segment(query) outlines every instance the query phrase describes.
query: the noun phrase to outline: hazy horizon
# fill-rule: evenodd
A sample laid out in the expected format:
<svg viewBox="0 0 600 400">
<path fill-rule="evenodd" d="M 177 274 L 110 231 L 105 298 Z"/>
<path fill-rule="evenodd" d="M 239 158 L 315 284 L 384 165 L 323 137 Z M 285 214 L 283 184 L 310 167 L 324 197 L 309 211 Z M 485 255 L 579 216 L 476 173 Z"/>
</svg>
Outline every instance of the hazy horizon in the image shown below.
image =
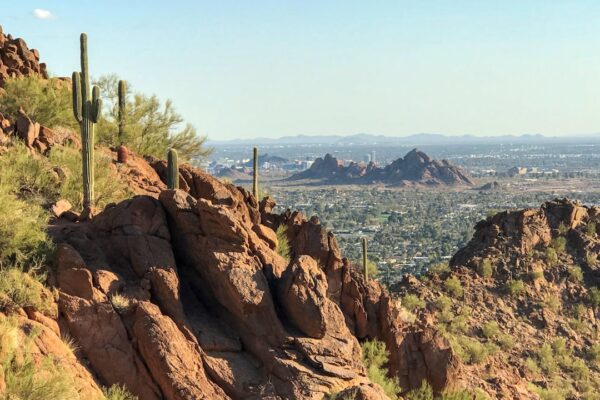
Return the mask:
<svg viewBox="0 0 600 400">
<path fill-rule="evenodd" d="M 79 67 L 78 36 L 81 31 L 89 34 L 90 69 L 94 77 L 115 72 L 136 90 L 172 99 L 177 110 L 212 140 L 263 138 L 303 135 L 352 135 L 362 132 L 399 138 L 428 131 L 451 135 L 497 136 L 505 135 L 588 136 L 600 131 L 599 107 L 600 97 L 600 55 L 593 51 L 600 45 L 600 3 L 589 1 L 564 2 L 535 0 L 525 3 L 514 0 L 493 4 L 470 1 L 446 1 L 355 3 L 338 0 L 325 3 L 313 1 L 303 3 L 264 1 L 254 3 L 177 1 L 149 5 L 140 0 L 125 2 L 107 0 L 78 7 L 67 1 L 23 1 L 4 5 L 5 18 L 0 22 L 5 32 L 25 39 L 30 47 L 36 48 L 54 76 L 68 76 Z"/>
</svg>

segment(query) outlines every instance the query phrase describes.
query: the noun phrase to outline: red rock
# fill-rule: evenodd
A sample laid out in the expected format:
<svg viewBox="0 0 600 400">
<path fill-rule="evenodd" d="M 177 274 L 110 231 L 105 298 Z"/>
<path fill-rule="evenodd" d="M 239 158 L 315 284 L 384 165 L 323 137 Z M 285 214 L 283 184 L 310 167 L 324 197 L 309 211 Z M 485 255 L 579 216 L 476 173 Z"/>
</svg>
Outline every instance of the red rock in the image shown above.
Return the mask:
<svg viewBox="0 0 600 400">
<path fill-rule="evenodd" d="M 66 212 L 70 210 L 71 210 L 72 206 L 68 200 L 62 199 L 52 205 L 51 210 L 54 216 L 56 217 L 60 217 Z"/>
</svg>

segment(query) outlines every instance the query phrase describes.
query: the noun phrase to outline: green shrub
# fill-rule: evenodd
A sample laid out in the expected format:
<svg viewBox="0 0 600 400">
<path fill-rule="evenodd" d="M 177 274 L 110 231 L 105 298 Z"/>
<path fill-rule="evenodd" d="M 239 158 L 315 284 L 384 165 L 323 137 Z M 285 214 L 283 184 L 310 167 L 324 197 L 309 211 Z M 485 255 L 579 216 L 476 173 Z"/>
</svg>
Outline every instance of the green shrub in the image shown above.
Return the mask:
<svg viewBox="0 0 600 400">
<path fill-rule="evenodd" d="M 594 222 L 589 222 L 586 227 L 586 233 L 591 236 L 592 236 L 596 234 L 596 223 Z"/>
<path fill-rule="evenodd" d="M 507 289 L 508 293 L 512 296 L 517 296 L 524 292 L 525 290 L 525 286 L 522 280 L 512 280 L 508 282 L 507 283 Z"/>
<path fill-rule="evenodd" d="M 600 343 L 595 343 L 589 347 L 588 354 L 589 359 L 595 362 L 599 362 L 600 360 Z"/>
<path fill-rule="evenodd" d="M 460 298 L 463 296 L 463 289 L 459 279 L 456 277 L 450 277 L 444 282 L 444 286 L 445 288 L 453 297 Z"/>
<path fill-rule="evenodd" d="M 491 277 L 493 274 L 493 267 L 491 261 L 488 259 L 484 259 L 478 266 L 477 271 L 482 277 L 487 278 Z"/>
<path fill-rule="evenodd" d="M 421 299 L 417 296 L 413 294 L 407 294 L 402 298 L 401 303 L 401 305 L 408 310 L 412 312 L 425 307 L 425 301 Z"/>
<path fill-rule="evenodd" d="M 465 389 L 453 390 L 445 390 L 439 397 L 435 397 L 431 386 L 425 381 L 423 381 L 420 388 L 410 391 L 405 397 L 406 400 L 432 400 L 436 399 L 441 400 L 484 400 L 488 398 L 484 393 L 476 389 L 474 390 Z"/>
<path fill-rule="evenodd" d="M 469 323 L 468 325 L 469 320 L 467 316 L 463 315 L 458 315 L 448 322 L 450 322 L 449 327 L 448 327 L 450 332 L 455 333 L 459 333 L 466 334 L 469 328 Z"/>
<path fill-rule="evenodd" d="M 282 224 L 277 227 L 276 231 L 277 243 L 276 252 L 281 256 L 289 263 L 290 259 L 291 247 L 290 249 L 289 239 L 287 235 L 287 225 Z"/>
<path fill-rule="evenodd" d="M 557 254 L 562 254 L 566 249 L 566 244 L 567 242 L 565 237 L 561 236 L 554 238 L 551 243 L 551 247 L 556 250 Z"/>
<path fill-rule="evenodd" d="M 558 227 L 558 231 L 560 235 L 563 235 L 567 233 L 569 229 L 565 224 L 561 222 Z"/>
<path fill-rule="evenodd" d="M 544 300 L 539 303 L 540 307 L 543 308 L 547 308 L 556 313 L 559 310 L 560 306 L 560 298 L 554 295 L 547 295 Z"/>
<path fill-rule="evenodd" d="M 4 83 L 4 88 L 5 92 L 0 98 L 0 111 L 14 121 L 17 115 L 17 112 L 21 106 L 26 113 L 32 120 L 50 128 L 59 127 L 57 126 L 72 128 L 78 127 L 72 113 L 72 98 L 69 85 L 57 79 L 44 80 L 37 77 L 20 77 L 7 79 Z"/>
<path fill-rule="evenodd" d="M 557 365 L 556 361 L 554 358 L 553 350 L 550 344 L 546 343 L 536 352 L 538 360 L 538 365 L 544 372 L 548 374 L 552 374 L 556 371 Z"/>
<path fill-rule="evenodd" d="M 60 167 L 65 172 L 65 177 L 60 184 L 60 197 L 69 201 L 76 210 L 81 210 L 83 206 L 83 181 L 81 175 L 82 165 L 81 152 L 75 149 L 67 147 L 53 149 L 50 158 L 51 163 Z M 96 152 L 95 161 L 94 177 L 95 181 L 95 206 L 102 208 L 111 203 L 116 203 L 131 197 L 132 194 L 127 184 L 121 180 L 109 156 L 100 152 Z"/>
<path fill-rule="evenodd" d="M 371 381 L 380 385 L 388 397 L 394 400 L 398 399 L 398 394 L 401 390 L 397 377 L 392 378 L 388 377 L 388 373 L 384 366 L 388 360 L 389 354 L 383 342 L 375 340 L 371 341 L 366 341 L 362 346 L 363 358 L 363 362 L 367 371 L 367 374 Z"/>
<path fill-rule="evenodd" d="M 436 299 L 433 303 L 436 308 L 440 311 L 449 311 L 452 306 L 452 300 L 444 295 L 442 295 Z"/>
<path fill-rule="evenodd" d="M 598 257 L 598 254 L 593 252 L 588 252 L 586 255 L 586 263 L 589 267 L 593 267 L 596 266 Z"/>
<path fill-rule="evenodd" d="M 551 247 L 547 247 L 545 253 L 545 260 L 547 264 L 552 265 L 556 264 L 558 261 L 558 257 L 557 253 L 555 249 Z"/>
<path fill-rule="evenodd" d="M 205 146 L 207 137 L 199 135 L 191 124 L 185 123 L 181 115 L 177 113 L 171 100 L 161 103 L 157 96 L 150 96 L 140 93 L 131 94 L 126 100 L 124 136 L 121 141 L 118 136 L 118 84 L 119 78 L 115 75 L 101 76 L 95 83 L 100 87 L 104 102 L 103 115 L 97 126 L 97 136 L 99 142 L 110 146 L 118 146 L 122 142 L 130 149 L 139 154 L 163 158 L 170 147 L 177 150 L 180 161 L 187 162 L 205 158 L 212 153 L 212 149 Z"/>
<path fill-rule="evenodd" d="M 552 388 L 541 388 L 535 385 L 531 384 L 530 389 L 539 396 L 541 400 L 564 400 L 566 397 L 565 391 L 563 390 Z"/>
<path fill-rule="evenodd" d="M 540 373 L 540 369 L 535 360 L 531 358 L 527 358 L 524 363 L 524 365 L 527 371 L 533 374 L 538 374 Z"/>
<path fill-rule="evenodd" d="M 514 339 L 511 335 L 507 334 L 500 334 L 498 337 L 498 343 L 503 350 L 509 350 L 513 348 L 515 344 L 515 340 Z"/>
<path fill-rule="evenodd" d="M 530 278 L 534 281 L 544 278 L 544 272 L 541 270 L 535 270 L 530 272 Z"/>
<path fill-rule="evenodd" d="M 581 267 L 577 266 L 573 266 L 568 269 L 569 279 L 574 282 L 581 283 L 583 280 L 583 273 Z"/>
<path fill-rule="evenodd" d="M 138 400 L 137 396 L 134 396 L 128 392 L 125 388 L 118 385 L 114 385 L 109 388 L 103 388 L 103 393 L 106 399 L 107 400 Z"/>
<path fill-rule="evenodd" d="M 559 356 L 564 356 L 570 353 L 566 345 L 566 339 L 562 338 L 559 337 L 554 340 L 551 345 L 553 352 L 554 355 Z"/>
<path fill-rule="evenodd" d="M 433 391 L 431 387 L 427 382 L 428 381 L 423 380 L 419 389 L 414 389 L 409 392 L 405 397 L 406 400 L 434 400 L 434 395 Z"/>
<path fill-rule="evenodd" d="M 484 323 L 481 328 L 483 334 L 487 339 L 491 339 L 496 337 L 500 334 L 500 329 L 496 321 L 489 321 L 491 322 Z"/>
<path fill-rule="evenodd" d="M 27 337 L 19 327 L 17 320 L 9 317 L 0 319 L 0 360 L 0 364 L 3 370 L 6 387 L 2 398 L 7 399 L 32 400 L 79 400 L 80 398 L 71 375 L 61 366 L 60 360 L 56 360 L 50 356 L 34 357 L 33 347 L 32 343 L 37 332 L 31 331 Z"/>
<path fill-rule="evenodd" d="M 5 298 L 0 297 L 0 306 L 3 307 L 7 306 L 5 299 L 9 300 L 20 307 L 31 306 L 43 314 L 50 316 L 54 316 L 53 300 L 52 296 L 44 287 L 41 282 L 43 277 L 36 277 L 31 273 L 27 273 L 16 267 L 9 267 L 7 268 L 0 268 L 0 292 Z"/>
<path fill-rule="evenodd" d="M 600 288 L 596 287 L 592 287 L 588 292 L 588 298 L 592 306 L 596 308 L 600 306 Z"/>
<path fill-rule="evenodd" d="M 429 268 L 429 272 L 439 275 L 442 275 L 446 273 L 450 272 L 450 268 L 448 264 L 449 263 L 445 263 L 441 262 L 442 263 L 437 263 L 433 265 Z"/>
<path fill-rule="evenodd" d="M 455 346 L 455 350 L 460 358 L 467 364 L 479 364 L 486 360 L 489 355 L 495 351 L 494 346 L 486 346 L 478 341 L 465 336 L 462 336 L 457 339 Z"/>
</svg>

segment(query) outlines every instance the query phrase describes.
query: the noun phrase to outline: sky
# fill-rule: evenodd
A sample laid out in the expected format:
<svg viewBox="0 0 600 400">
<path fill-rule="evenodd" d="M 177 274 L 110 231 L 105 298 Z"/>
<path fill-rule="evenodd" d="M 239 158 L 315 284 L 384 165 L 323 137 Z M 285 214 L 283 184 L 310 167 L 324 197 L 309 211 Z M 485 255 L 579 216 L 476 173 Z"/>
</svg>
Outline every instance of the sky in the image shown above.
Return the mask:
<svg viewBox="0 0 600 400">
<path fill-rule="evenodd" d="M 52 74 L 66 77 L 79 68 L 79 33 L 88 32 L 90 69 L 93 77 L 114 72 L 130 83 L 134 90 L 172 100 L 175 108 L 202 133 L 214 140 L 295 135 L 345 135 L 364 133 L 404 136 L 418 133 L 469 134 L 482 136 L 512 134 L 578 135 L 600 133 L 600 0 L 440 0 L 388 1 L 316 0 L 272 1 L 224 0 L 212 1 L 190 0 L 153 1 L 143 0 L 21 0 L 4 3 L 0 23 L 6 32 L 25 39 L 31 48 L 37 48 Z"/>
</svg>

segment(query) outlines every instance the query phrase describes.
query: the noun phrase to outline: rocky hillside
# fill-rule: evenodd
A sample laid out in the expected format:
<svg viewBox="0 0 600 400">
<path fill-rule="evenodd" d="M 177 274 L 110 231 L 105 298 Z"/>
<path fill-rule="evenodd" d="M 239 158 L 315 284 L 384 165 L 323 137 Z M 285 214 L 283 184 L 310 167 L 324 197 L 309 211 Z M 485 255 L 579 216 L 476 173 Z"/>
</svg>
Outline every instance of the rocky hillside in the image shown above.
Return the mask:
<svg viewBox="0 0 600 400">
<path fill-rule="evenodd" d="M 591 208 L 566 200 L 556 200 L 543 204 L 540 208 L 500 213 L 478 224 L 473 240 L 453 257 L 450 268 L 439 266 L 422 279 L 408 277 L 394 290 L 402 296 L 403 306 L 413 312 L 416 320 L 442 331 L 463 363 L 460 379 L 463 385 L 480 389 L 492 397 L 518 399 L 596 399 L 600 384 L 600 345 L 598 341 L 600 296 L 600 265 L 597 260 L 600 246 L 597 227 L 600 220 L 600 208 Z"/>
<path fill-rule="evenodd" d="M 294 175 L 288 179 L 294 181 L 303 180 L 315 181 L 325 184 L 367 184 L 380 183 L 397 186 L 425 185 L 429 186 L 446 185 L 474 185 L 473 180 L 466 171 L 446 160 L 434 160 L 418 149 L 414 149 L 401 158 L 382 168 L 378 167 L 371 163 L 366 165 L 353 162 L 345 166 L 329 153 L 323 158 L 317 158 L 311 167 L 307 170 Z"/>
<path fill-rule="evenodd" d="M 10 77 L 37 75 L 47 78 L 46 65 L 40 62 L 39 52 L 37 50 L 28 48 L 24 40 L 20 38 L 13 38 L 11 34 L 4 35 L 1 25 L 0 28 L 0 88 L 4 80 Z"/>
</svg>

